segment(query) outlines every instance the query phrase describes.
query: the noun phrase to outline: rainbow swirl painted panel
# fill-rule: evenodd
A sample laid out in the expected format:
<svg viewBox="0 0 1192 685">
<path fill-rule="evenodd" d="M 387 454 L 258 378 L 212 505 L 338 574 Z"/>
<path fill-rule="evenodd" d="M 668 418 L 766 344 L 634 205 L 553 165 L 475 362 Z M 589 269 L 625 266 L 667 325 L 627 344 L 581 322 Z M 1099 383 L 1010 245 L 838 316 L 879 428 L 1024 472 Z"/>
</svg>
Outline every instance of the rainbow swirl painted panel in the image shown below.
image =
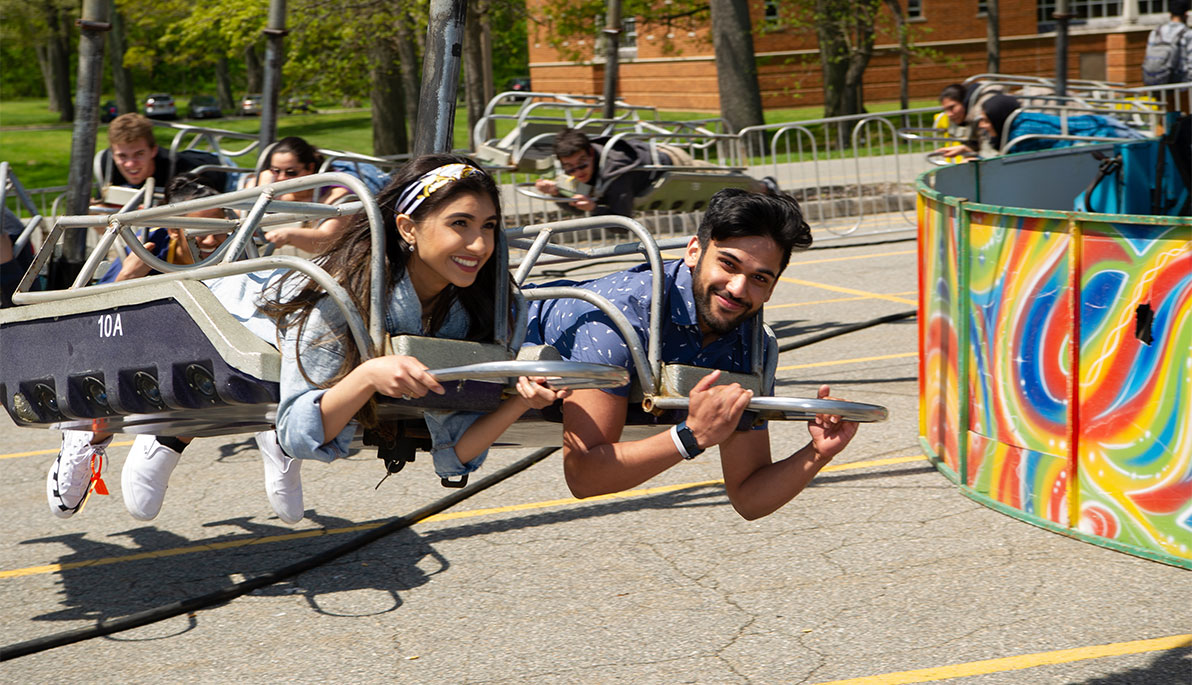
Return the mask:
<svg viewBox="0 0 1192 685">
<path fill-rule="evenodd" d="M 970 224 L 970 312 L 970 429 L 976 433 L 1016 448 L 1063 457 L 1068 456 L 1068 394 L 1071 327 L 1068 255 L 1071 241 L 1063 221 L 1056 219 L 1029 218 L 973 212 Z"/>
<path fill-rule="evenodd" d="M 926 295 L 921 299 L 923 310 L 919 318 L 920 334 L 921 380 L 920 434 L 931 450 L 955 472 L 959 473 L 958 361 L 960 355 L 957 331 L 958 255 L 957 237 L 959 233 L 956 208 L 921 197 L 918 202 L 918 221 L 920 237 L 920 290 Z"/>
<path fill-rule="evenodd" d="M 1192 228 L 1091 223 L 1084 225 L 1081 300 L 1081 348 L 1079 378 L 1081 437 L 1079 453 L 1080 531 L 1182 558 L 1192 558 Z"/>
</svg>

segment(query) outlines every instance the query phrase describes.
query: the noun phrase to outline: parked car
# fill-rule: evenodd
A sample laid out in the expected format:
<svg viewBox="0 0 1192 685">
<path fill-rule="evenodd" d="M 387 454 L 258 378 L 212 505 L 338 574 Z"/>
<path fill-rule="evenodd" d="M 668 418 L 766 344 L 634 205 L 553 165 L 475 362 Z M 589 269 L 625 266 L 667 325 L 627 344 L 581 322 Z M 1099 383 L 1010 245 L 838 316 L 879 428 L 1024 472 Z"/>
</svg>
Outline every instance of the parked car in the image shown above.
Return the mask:
<svg viewBox="0 0 1192 685">
<path fill-rule="evenodd" d="M 214 96 L 206 95 L 192 97 L 188 104 L 188 116 L 193 119 L 219 118 L 223 116 L 218 101 Z"/>
<path fill-rule="evenodd" d="M 529 83 L 529 76 L 514 76 L 505 86 L 506 91 L 519 91 L 527 94 L 530 90 Z M 524 100 L 524 98 L 513 98 L 516 100 Z"/>
<path fill-rule="evenodd" d="M 315 113 L 316 111 L 313 105 L 313 101 L 311 97 L 307 95 L 299 95 L 289 97 L 286 102 L 285 111 L 289 114 L 300 112 L 307 113 Z"/>
<path fill-rule="evenodd" d="M 171 95 L 162 93 L 155 93 L 148 96 L 145 102 L 145 115 L 150 118 L 169 119 L 177 119 L 177 114 L 176 107 L 174 99 Z"/>
<path fill-rule="evenodd" d="M 118 110 L 116 102 L 113 100 L 107 100 L 99 107 L 100 121 L 103 123 L 108 123 L 118 116 Z"/>
<path fill-rule="evenodd" d="M 260 94 L 248 94 L 241 100 L 240 109 L 241 115 L 250 116 L 259 116 L 262 111 L 263 96 Z"/>
<path fill-rule="evenodd" d="M 509 79 L 507 86 L 507 90 L 514 91 L 527 92 L 531 91 L 531 81 L 529 77 L 517 77 Z"/>
</svg>

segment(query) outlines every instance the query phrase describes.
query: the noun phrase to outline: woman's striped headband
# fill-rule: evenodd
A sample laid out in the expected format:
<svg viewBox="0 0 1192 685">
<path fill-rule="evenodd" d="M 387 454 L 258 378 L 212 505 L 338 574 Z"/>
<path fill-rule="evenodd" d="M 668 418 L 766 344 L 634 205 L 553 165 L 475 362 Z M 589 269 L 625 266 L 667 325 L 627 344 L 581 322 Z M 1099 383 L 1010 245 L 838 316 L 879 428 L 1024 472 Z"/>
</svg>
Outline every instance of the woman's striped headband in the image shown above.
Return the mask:
<svg viewBox="0 0 1192 685">
<path fill-rule="evenodd" d="M 452 163 L 434 169 L 424 174 L 404 191 L 395 204 L 395 209 L 397 214 L 411 215 L 431 194 L 451 183 L 469 176 L 485 173 L 479 169 L 473 166 L 461 163 Z"/>
</svg>

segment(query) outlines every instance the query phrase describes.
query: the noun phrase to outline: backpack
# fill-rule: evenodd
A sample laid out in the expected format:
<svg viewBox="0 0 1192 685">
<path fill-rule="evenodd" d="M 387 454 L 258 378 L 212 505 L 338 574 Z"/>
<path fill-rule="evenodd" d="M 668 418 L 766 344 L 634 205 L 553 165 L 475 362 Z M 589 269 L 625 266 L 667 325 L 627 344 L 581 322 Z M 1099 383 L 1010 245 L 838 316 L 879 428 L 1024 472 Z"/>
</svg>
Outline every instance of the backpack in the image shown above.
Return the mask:
<svg viewBox="0 0 1192 685">
<path fill-rule="evenodd" d="M 1173 77 L 1179 56 L 1178 51 L 1180 42 L 1188 30 L 1187 26 L 1181 26 L 1178 30 L 1171 33 L 1168 39 L 1164 40 L 1164 33 L 1162 25 L 1153 30 L 1148 41 L 1142 67 L 1144 85 L 1161 85 L 1173 82 Z"/>
</svg>

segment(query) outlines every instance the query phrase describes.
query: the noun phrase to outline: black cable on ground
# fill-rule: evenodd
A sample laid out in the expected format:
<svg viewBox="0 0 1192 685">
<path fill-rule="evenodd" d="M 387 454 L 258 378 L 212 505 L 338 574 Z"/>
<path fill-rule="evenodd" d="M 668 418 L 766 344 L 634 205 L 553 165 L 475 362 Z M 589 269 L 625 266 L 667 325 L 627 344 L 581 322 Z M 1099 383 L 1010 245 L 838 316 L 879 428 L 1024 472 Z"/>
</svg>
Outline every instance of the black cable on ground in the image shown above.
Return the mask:
<svg viewBox="0 0 1192 685">
<path fill-rule="evenodd" d="M 805 251 L 810 251 L 836 249 L 842 249 L 856 247 L 862 247 L 877 246 L 900 243 L 917 241 L 917 236 L 865 242 L 852 243 L 834 244 L 836 241 L 831 241 L 824 244 L 814 244 Z"/>
<path fill-rule="evenodd" d="M 810 345 L 835 337 L 860 330 L 917 316 L 917 310 L 906 311 L 887 315 L 866 321 L 844 326 L 802 339 L 780 344 L 778 348 L 779 352 L 784 352 Z"/>
<path fill-rule="evenodd" d="M 347 542 L 281 569 L 196 597 L 111 620 L 98 622 L 95 626 L 62 632 L 0 648 L 0 661 L 5 661 L 69 644 L 134 628 L 219 605 L 255 590 L 275 583 L 327 563 L 449 508 L 539 462 L 557 450 L 558 446 L 542 448 L 476 483 L 404 516 L 400 516 Z"/>
</svg>

